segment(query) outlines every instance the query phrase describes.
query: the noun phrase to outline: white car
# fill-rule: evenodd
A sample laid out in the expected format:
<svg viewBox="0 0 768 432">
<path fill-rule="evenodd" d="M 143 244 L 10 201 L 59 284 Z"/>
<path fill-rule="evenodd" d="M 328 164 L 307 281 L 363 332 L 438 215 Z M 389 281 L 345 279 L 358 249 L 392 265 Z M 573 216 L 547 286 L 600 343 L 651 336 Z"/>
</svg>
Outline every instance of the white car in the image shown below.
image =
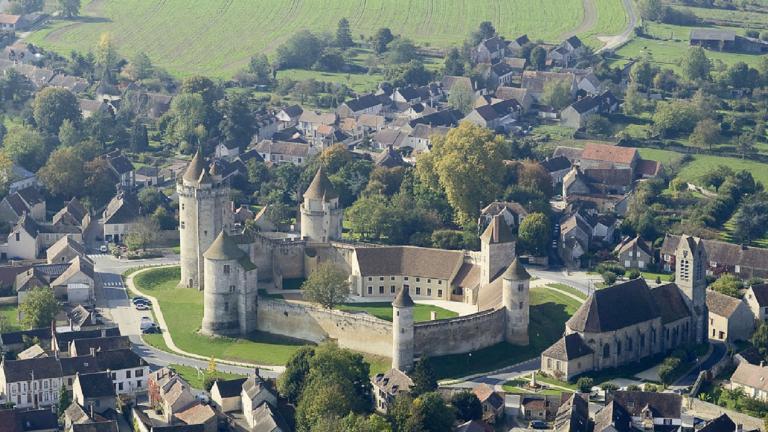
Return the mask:
<svg viewBox="0 0 768 432">
<path fill-rule="evenodd" d="M 141 302 L 137 302 L 135 305 L 136 310 L 142 311 L 149 310 L 150 310 L 150 306 L 145 303 Z"/>
<path fill-rule="evenodd" d="M 99 251 L 103 253 L 109 252 L 108 251 L 108 246 L 106 244 L 102 244 L 99 248 Z"/>
</svg>

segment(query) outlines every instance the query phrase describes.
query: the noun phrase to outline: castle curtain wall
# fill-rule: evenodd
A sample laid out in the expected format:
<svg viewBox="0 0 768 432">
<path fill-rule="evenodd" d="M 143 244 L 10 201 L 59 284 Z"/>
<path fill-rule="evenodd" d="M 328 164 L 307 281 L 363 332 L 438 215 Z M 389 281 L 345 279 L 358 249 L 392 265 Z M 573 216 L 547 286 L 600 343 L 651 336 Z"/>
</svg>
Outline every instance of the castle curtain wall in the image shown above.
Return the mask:
<svg viewBox="0 0 768 432">
<path fill-rule="evenodd" d="M 502 308 L 489 310 L 469 315 L 448 319 L 416 323 L 414 327 L 414 347 L 416 356 L 436 356 L 469 352 L 497 344 L 505 340 L 505 329 L 506 311 Z"/>
</svg>

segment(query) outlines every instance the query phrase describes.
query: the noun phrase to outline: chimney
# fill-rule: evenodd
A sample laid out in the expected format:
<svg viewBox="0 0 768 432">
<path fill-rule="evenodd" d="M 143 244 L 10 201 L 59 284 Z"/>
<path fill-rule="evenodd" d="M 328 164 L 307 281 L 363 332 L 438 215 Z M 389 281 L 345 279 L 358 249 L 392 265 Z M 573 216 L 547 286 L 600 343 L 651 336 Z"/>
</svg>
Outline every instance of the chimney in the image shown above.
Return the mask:
<svg viewBox="0 0 768 432">
<path fill-rule="evenodd" d="M 90 417 L 92 421 L 94 417 L 93 407 L 93 404 L 89 404 Z"/>
<path fill-rule="evenodd" d="M 107 337 L 106 329 L 101 329 L 101 337 Z"/>
<path fill-rule="evenodd" d="M 68 318 L 69 324 L 70 331 L 74 331 L 74 326 L 73 321 L 71 318 L 69 320 Z"/>
<path fill-rule="evenodd" d="M 743 424 L 736 424 L 735 432 L 742 432 L 743 430 Z"/>
<path fill-rule="evenodd" d="M 96 350 L 95 347 L 90 347 L 90 355 L 93 357 L 95 357 Z"/>
</svg>

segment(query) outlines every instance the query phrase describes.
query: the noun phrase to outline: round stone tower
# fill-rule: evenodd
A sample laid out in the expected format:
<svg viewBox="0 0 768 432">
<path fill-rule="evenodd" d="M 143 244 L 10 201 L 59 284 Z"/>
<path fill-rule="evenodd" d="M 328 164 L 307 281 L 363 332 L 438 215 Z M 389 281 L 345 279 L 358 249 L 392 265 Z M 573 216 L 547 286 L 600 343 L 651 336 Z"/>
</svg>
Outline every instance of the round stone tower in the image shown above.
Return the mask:
<svg viewBox="0 0 768 432">
<path fill-rule="evenodd" d="M 339 206 L 339 196 L 321 167 L 317 172 L 311 183 L 303 195 L 303 202 L 300 207 L 301 219 L 301 236 L 311 242 L 319 242 L 323 243 L 341 238 L 342 228 L 343 209 Z"/>
<path fill-rule="evenodd" d="M 505 338 L 507 342 L 517 345 L 528 345 L 529 341 L 528 335 L 529 313 L 529 294 L 530 276 L 516 257 L 506 270 L 502 276 L 502 304 L 506 311 L 506 317 Z"/>
<path fill-rule="evenodd" d="M 221 335 L 246 334 L 254 330 L 256 325 L 257 279 L 256 267 L 249 259 L 245 251 L 239 248 L 237 244 L 227 235 L 225 231 L 221 231 L 217 238 L 205 252 L 203 257 L 205 285 L 204 294 L 204 312 L 202 324 L 202 333 L 208 335 Z"/>
<path fill-rule="evenodd" d="M 392 304 L 393 308 L 393 323 L 392 327 L 393 337 L 392 367 L 402 371 L 408 371 L 412 367 L 414 358 L 414 338 L 413 313 L 414 303 L 409 294 L 408 287 L 403 287 L 399 292 Z"/>
<path fill-rule="evenodd" d="M 180 261 L 181 271 L 181 277 L 180 286 L 202 289 L 204 283 L 203 252 L 207 250 L 219 232 L 230 229 L 232 222 L 229 185 L 218 175 L 212 175 L 206 170 L 204 158 L 198 150 L 184 173 L 177 181 L 177 191 L 179 198 Z"/>
</svg>

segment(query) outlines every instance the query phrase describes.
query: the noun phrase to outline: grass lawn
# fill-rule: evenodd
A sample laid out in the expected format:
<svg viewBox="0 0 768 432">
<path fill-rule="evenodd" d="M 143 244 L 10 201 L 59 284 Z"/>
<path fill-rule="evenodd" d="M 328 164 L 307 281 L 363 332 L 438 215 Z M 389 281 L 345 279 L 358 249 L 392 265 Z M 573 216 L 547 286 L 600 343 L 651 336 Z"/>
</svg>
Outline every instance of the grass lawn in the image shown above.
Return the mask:
<svg viewBox="0 0 768 432">
<path fill-rule="evenodd" d="M 168 267 L 149 270 L 136 276 L 134 281 L 138 289 L 158 299 L 159 305 L 176 345 L 184 350 L 202 355 L 239 361 L 253 362 L 262 364 L 281 365 L 285 363 L 293 352 L 301 346 L 302 342 L 267 334 L 256 332 L 247 339 L 214 338 L 203 336 L 197 333 L 203 316 L 202 292 L 196 290 L 176 287 L 180 276 L 180 267 Z M 153 345 L 160 335 L 146 335 L 152 337 L 147 341 Z"/>
<path fill-rule="evenodd" d="M 531 288 L 530 293 L 530 315 L 529 334 L 530 344 L 524 347 L 512 345 L 505 342 L 467 354 L 459 354 L 436 357 L 433 362 L 437 376 L 441 379 L 448 378 L 458 378 L 474 373 L 492 370 L 507 366 L 539 356 L 541 352 L 562 336 L 564 325 L 567 320 L 576 310 L 579 306 L 579 302 L 565 295 L 543 288 Z"/>
<path fill-rule="evenodd" d="M 5 305 L 0 307 L 0 316 L 5 322 L 6 328 L 5 326 L 4 331 L 14 331 L 21 330 L 21 327 L 18 321 L 18 307 L 13 305 Z"/>
<path fill-rule="evenodd" d="M 552 283 L 547 285 L 547 286 L 569 293 L 578 297 L 582 299 L 586 299 L 587 295 L 581 291 L 575 288 L 565 284 L 559 283 Z"/>
<path fill-rule="evenodd" d="M 534 391 L 527 388 L 526 386 L 530 381 L 527 379 L 518 378 L 506 382 L 502 387 L 504 391 L 512 393 L 526 394 L 549 395 L 558 395 L 562 394 L 565 390 L 551 388 L 543 389 L 539 391 Z"/>
<path fill-rule="evenodd" d="M 656 161 L 660 162 L 664 165 L 669 165 L 673 162 L 679 160 L 682 156 L 680 153 L 672 151 L 666 150 L 646 148 L 639 148 L 638 150 L 640 155 L 643 159 Z"/>
<path fill-rule="evenodd" d="M 661 279 L 662 283 L 665 282 L 670 282 L 670 280 L 673 275 L 674 274 L 669 273 L 645 272 L 641 272 L 642 277 L 645 279 L 655 280 L 657 277 Z"/>
<path fill-rule="evenodd" d="M 369 0 L 363 3 L 351 0 L 297 0 L 290 3 L 264 0 L 221 2 L 206 0 L 122 0 L 108 2 L 98 1 L 84 2 L 81 18 L 70 21 L 53 20 L 51 24 L 33 33 L 27 41 L 66 55 L 72 50 L 84 52 L 94 49 L 101 33 L 110 32 L 121 56 L 130 58 L 140 51 L 146 51 L 154 63 L 175 75 L 184 76 L 202 74 L 217 77 L 230 77 L 246 65 L 250 56 L 260 52 L 274 53 L 275 49 L 295 32 L 305 29 L 317 32 L 335 32 L 339 17 L 348 17 L 354 39 L 369 37 L 380 27 L 389 27 L 394 34 L 411 38 L 420 44 L 439 47 L 458 46 L 482 21 L 491 20 L 500 33 L 510 39 L 525 33 L 533 40 L 555 41 L 563 33 L 577 28 L 584 15 L 582 2 L 575 0 L 509 0 L 502 2 L 483 0 L 468 2 L 461 0 L 437 0 L 432 2 L 395 0 Z M 606 8 L 593 31 L 614 31 L 624 19 L 618 0 L 598 0 L 599 8 Z"/>
<path fill-rule="evenodd" d="M 339 309 L 345 311 L 363 311 L 378 318 L 388 321 L 392 321 L 393 317 L 392 315 L 393 311 L 391 302 L 378 302 L 376 303 L 350 303 L 338 306 Z M 430 321 L 430 312 L 434 311 L 437 315 L 437 319 L 442 319 L 456 317 L 458 313 L 432 305 L 420 304 L 416 304 L 414 308 L 414 322 Z"/>
<path fill-rule="evenodd" d="M 188 383 L 194 388 L 199 389 L 204 389 L 204 376 L 205 370 L 201 370 L 199 374 L 196 368 L 188 366 L 176 364 L 169 364 L 168 367 L 174 370 Z M 245 377 L 243 375 L 233 374 L 217 371 L 214 375 L 215 378 L 223 380 L 228 380 L 241 378 Z"/>
<path fill-rule="evenodd" d="M 725 165 L 735 170 L 746 170 L 750 172 L 756 180 L 768 186 L 768 165 L 763 163 L 747 159 L 740 159 L 736 158 L 707 155 L 694 155 L 692 162 L 686 164 L 681 170 L 678 177 L 686 181 L 695 183 L 705 174 L 711 171 L 719 165 Z"/>
</svg>

